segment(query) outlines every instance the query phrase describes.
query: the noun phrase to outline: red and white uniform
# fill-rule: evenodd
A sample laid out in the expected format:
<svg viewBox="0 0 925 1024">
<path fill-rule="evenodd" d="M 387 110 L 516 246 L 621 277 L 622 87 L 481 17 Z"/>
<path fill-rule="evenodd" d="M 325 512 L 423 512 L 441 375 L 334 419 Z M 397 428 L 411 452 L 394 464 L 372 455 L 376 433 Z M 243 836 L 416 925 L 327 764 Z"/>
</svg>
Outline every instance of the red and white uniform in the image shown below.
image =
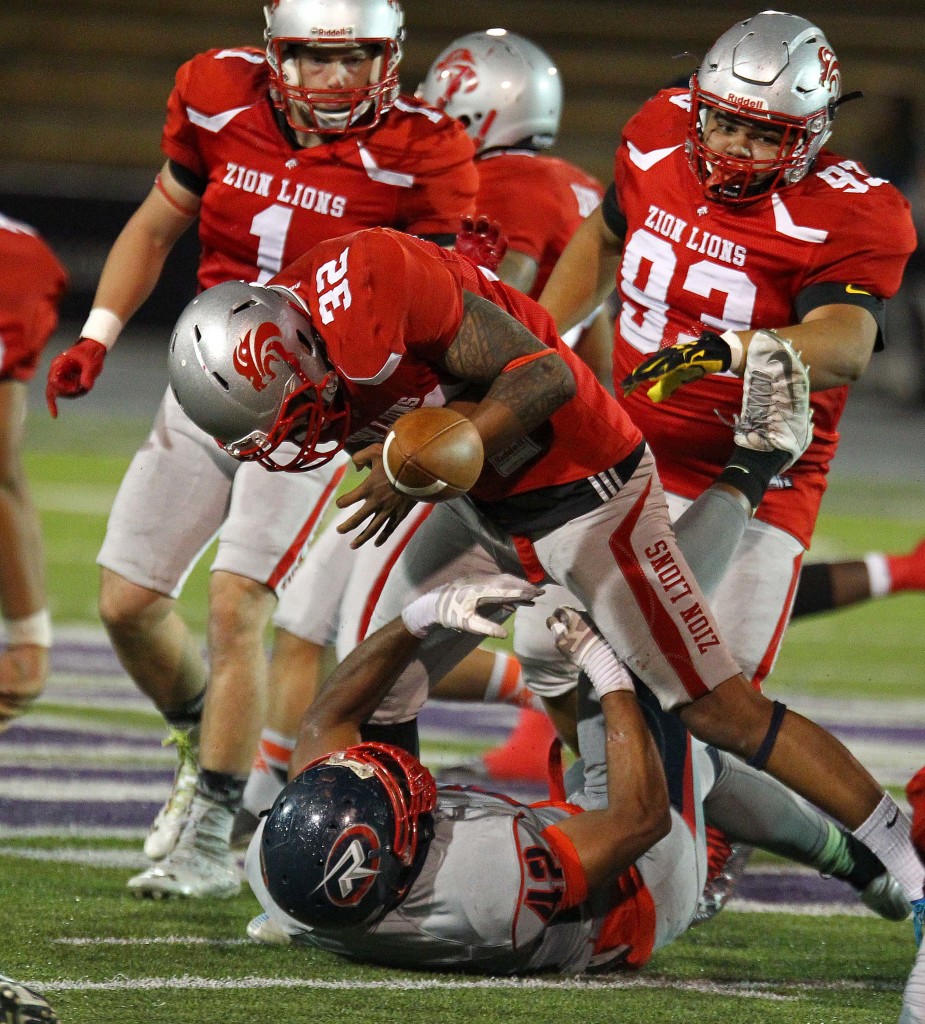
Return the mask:
<svg viewBox="0 0 925 1024">
<path fill-rule="evenodd" d="M 231 279 L 263 282 L 322 240 L 364 227 L 385 225 L 420 234 L 454 237 L 460 216 L 471 212 L 477 183 L 472 144 L 458 123 L 414 99 L 401 97 L 376 128 L 306 149 L 296 148 L 280 125 L 269 97 L 268 69 L 262 52 L 249 47 L 201 53 L 178 69 L 161 144 L 167 157 L 190 172 L 204 187 L 199 218 L 201 256 L 198 278 L 201 289 Z M 168 392 L 149 440 L 133 461 L 114 505 L 99 562 L 134 582 L 175 597 L 190 567 L 217 531 L 220 543 L 213 568 L 234 572 L 278 588 L 286 582 L 346 466 L 345 457 L 310 475 L 267 474 L 257 465 L 242 465 L 217 451 L 214 440 L 193 426 Z"/>
<path fill-rule="evenodd" d="M 383 440 L 397 417 L 424 404 L 443 404 L 465 385 L 443 371 L 439 362 L 461 328 L 464 290 L 490 300 L 520 321 L 567 363 L 577 383 L 576 395 L 524 440 L 491 460 L 466 498 L 438 506 L 413 535 L 388 577 L 370 629 L 395 616 L 419 590 L 456 578 L 476 541 L 494 568 L 558 581 L 584 601 L 611 644 L 652 687 L 667 708 L 694 698 L 737 672 L 713 629 L 700 592 L 676 545 L 658 481 L 638 430 L 577 357 L 559 340 L 549 315 L 531 299 L 487 276 L 465 258 L 393 231 L 377 229 L 325 242 L 272 280 L 288 288 L 303 302 L 343 384 L 351 412 L 350 450 Z M 426 698 L 429 679 L 460 659 L 479 638 L 439 630 L 385 700 L 376 718 L 399 721 L 412 717 Z"/>
<path fill-rule="evenodd" d="M 350 549 L 351 538 L 328 528 L 307 551 L 305 559 L 282 596 L 274 620 L 275 625 L 320 646 L 335 645 L 340 661 L 367 635 L 372 613 L 390 571 L 420 520 L 432 510 L 424 504 L 414 511 L 382 546 L 368 544 L 357 550 Z M 600 182 L 569 162 L 526 150 L 496 150 L 477 159 L 480 183 L 476 206 L 479 213 L 499 222 L 513 249 L 534 259 L 538 265 L 537 279 L 529 294 L 534 298 L 540 294 L 552 268 L 580 223 L 600 202 L 604 193 Z M 547 608 L 518 610 L 513 644 L 529 688 L 546 696 L 556 696 L 574 685 L 574 671 L 554 650 L 544 618 L 564 600 L 556 588 L 550 588 Z M 576 342 L 581 331 L 572 332 Z M 354 514 L 350 509 L 341 519 Z"/>
<path fill-rule="evenodd" d="M 705 327 L 720 332 L 782 326 L 800 321 L 798 298 L 810 285 L 839 284 L 886 299 L 895 294 L 915 239 L 907 202 L 891 184 L 871 176 L 859 164 L 823 150 L 811 174 L 798 183 L 744 208 L 706 201 L 685 154 L 689 103 L 687 91 L 660 92 L 627 123 L 614 163 L 617 199 L 628 224 L 618 282 L 622 305 L 614 351 L 614 377 L 618 382 L 653 351 L 699 335 Z M 812 394 L 815 436 L 806 454 L 784 476 L 776 480 L 762 502 L 745 545 L 765 549 L 765 539 L 777 532 L 777 551 L 767 564 L 733 568 L 714 603 L 722 626 L 747 672 L 760 679 L 769 670 L 786 621 L 802 550 L 809 545 L 838 438 L 837 426 L 847 398 L 846 386 Z M 741 408 L 742 379 L 725 373 L 683 387 L 665 403 L 653 404 L 642 387 L 622 403 L 652 448 L 667 493 L 691 500 L 712 483 L 732 452 L 732 419 Z M 751 580 L 766 580 L 787 563 L 765 597 L 750 603 L 748 614 L 764 616 L 768 626 L 741 645 L 745 623 L 735 613 L 747 571 Z"/>
<path fill-rule="evenodd" d="M 31 226 L 0 215 L 0 381 L 11 380 L 26 382 L 34 375 L 42 350 L 58 324 L 58 306 L 67 286 L 68 276 L 48 246 Z"/>
<path fill-rule="evenodd" d="M 542 155 L 530 150 L 494 150 L 477 159 L 479 176 L 478 211 L 499 222 L 511 249 L 530 257 L 538 264 L 538 273 L 529 296 L 538 298 L 556 262 L 579 225 L 600 203 L 603 197 L 603 188 L 600 182 L 577 166 L 559 158 Z"/>
</svg>

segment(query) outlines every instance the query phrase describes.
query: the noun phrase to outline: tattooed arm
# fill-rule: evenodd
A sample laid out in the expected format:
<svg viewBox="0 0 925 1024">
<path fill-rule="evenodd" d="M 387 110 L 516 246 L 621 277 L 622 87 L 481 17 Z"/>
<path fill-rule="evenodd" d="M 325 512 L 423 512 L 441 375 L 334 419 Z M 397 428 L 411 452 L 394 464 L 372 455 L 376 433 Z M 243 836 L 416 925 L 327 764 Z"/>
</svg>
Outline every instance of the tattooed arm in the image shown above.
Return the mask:
<svg viewBox="0 0 925 1024">
<path fill-rule="evenodd" d="M 558 353 L 544 345 L 524 326 L 493 303 L 470 292 L 464 292 L 464 314 L 458 333 L 444 355 L 443 366 L 456 377 L 489 386 L 485 396 L 469 415 L 482 437 L 487 457 L 502 451 L 540 425 L 575 395 L 576 384 L 570 369 Z"/>
</svg>

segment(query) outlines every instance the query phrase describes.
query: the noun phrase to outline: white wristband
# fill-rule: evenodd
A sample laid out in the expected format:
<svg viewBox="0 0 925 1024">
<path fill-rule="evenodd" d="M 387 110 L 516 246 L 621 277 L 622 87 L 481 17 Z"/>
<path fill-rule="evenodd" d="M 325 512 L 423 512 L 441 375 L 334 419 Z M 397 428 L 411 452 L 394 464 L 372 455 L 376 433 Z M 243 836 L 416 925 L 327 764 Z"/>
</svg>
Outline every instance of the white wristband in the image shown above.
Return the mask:
<svg viewBox="0 0 925 1024">
<path fill-rule="evenodd" d="M 124 322 L 112 311 L 103 307 L 93 307 L 80 333 L 80 337 L 87 338 L 98 342 L 105 346 L 107 350 L 112 348 L 124 326 Z"/>
<path fill-rule="evenodd" d="M 620 690 L 634 692 L 633 680 L 626 668 L 606 643 L 601 642 L 593 645 L 582 659 L 581 668 L 587 673 L 597 694 L 601 697 L 608 693 Z"/>
<path fill-rule="evenodd" d="M 421 639 L 427 636 L 437 623 L 437 606 L 439 595 L 438 591 L 430 591 L 417 598 L 402 611 L 401 617 L 406 628 L 412 635 Z"/>
<path fill-rule="evenodd" d="M 730 348 L 731 356 L 730 371 L 737 374 L 744 369 L 744 350 L 742 342 L 739 336 L 731 330 L 726 330 L 720 336 L 727 344 Z"/>
<path fill-rule="evenodd" d="M 32 645 L 47 648 L 51 647 L 52 637 L 50 614 L 46 608 L 29 616 L 18 619 L 6 621 L 7 646 L 11 647 L 26 645 Z"/>
</svg>

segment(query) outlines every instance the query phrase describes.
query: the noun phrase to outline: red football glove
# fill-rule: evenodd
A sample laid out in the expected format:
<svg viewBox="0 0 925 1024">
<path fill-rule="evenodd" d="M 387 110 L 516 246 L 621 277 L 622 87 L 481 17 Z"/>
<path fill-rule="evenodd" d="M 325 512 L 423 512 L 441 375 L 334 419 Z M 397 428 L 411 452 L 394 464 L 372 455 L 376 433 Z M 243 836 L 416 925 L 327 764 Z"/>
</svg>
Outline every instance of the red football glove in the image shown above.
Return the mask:
<svg viewBox="0 0 925 1024">
<path fill-rule="evenodd" d="M 80 338 L 77 343 L 54 358 L 49 367 L 46 390 L 46 399 L 52 418 L 57 418 L 57 398 L 77 398 L 88 393 L 92 388 L 102 370 L 107 348 L 100 342 L 86 338 Z"/>
<path fill-rule="evenodd" d="M 508 238 L 502 234 L 500 225 L 484 216 L 480 216 L 476 219 L 466 216 L 461 219 L 456 238 L 455 251 L 493 272 L 497 271 L 508 248 Z"/>
</svg>

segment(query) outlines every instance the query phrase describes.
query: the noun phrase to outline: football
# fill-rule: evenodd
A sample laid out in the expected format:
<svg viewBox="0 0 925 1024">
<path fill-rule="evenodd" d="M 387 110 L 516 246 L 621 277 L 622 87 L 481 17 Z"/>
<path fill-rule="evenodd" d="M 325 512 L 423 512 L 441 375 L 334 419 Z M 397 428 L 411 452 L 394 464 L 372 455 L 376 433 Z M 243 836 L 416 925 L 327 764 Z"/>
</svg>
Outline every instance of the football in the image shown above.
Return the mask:
<svg viewBox="0 0 925 1024">
<path fill-rule="evenodd" d="M 423 502 L 433 503 L 452 499 L 466 492 L 474 485 L 482 470 L 484 454 L 480 436 L 474 425 L 461 413 L 448 407 L 422 407 L 400 417 L 386 437 L 383 453 L 384 469 L 391 485 L 398 492 Z"/>
</svg>

